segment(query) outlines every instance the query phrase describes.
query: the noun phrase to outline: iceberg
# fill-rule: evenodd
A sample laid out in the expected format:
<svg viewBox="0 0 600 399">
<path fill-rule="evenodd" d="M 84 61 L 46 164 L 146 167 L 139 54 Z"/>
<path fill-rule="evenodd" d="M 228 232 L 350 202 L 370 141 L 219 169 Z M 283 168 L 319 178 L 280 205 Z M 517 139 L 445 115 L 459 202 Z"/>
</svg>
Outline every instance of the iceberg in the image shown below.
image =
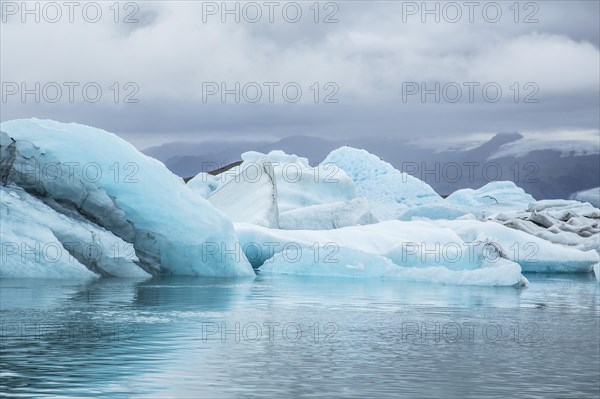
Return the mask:
<svg viewBox="0 0 600 399">
<path fill-rule="evenodd" d="M 249 261 L 262 273 L 298 274 L 332 276 L 390 277 L 408 280 L 481 285 L 521 285 L 527 282 L 521 274 L 521 267 L 511 260 L 500 257 L 495 252 L 492 257 L 486 252 L 491 247 L 481 243 L 471 245 L 450 229 L 437 226 L 427 222 L 387 221 L 370 225 L 346 227 L 333 230 L 277 230 L 249 224 L 235 224 L 241 247 Z"/>
<path fill-rule="evenodd" d="M 251 223 L 267 227 L 279 228 L 279 215 L 277 199 L 277 189 L 274 170 L 272 165 L 264 155 L 254 162 L 241 164 L 242 170 L 233 178 L 213 192 L 206 198 L 216 208 L 223 212 L 232 222 L 242 222 Z"/>
<path fill-rule="evenodd" d="M 597 272 L 600 262 L 600 208 L 574 200 L 536 200 L 512 182 L 492 182 L 480 188 L 459 190 L 443 200 L 428 184 L 399 171 L 367 151 L 346 147 L 331 152 L 321 164 L 312 168 L 307 159 L 279 151 L 243 153 L 241 163 L 219 175 L 199 174 L 186 184 L 161 163 L 138 152 L 134 147 L 109 132 L 82 125 L 34 119 L 5 122 L 0 125 L 0 211 L 2 222 L 0 277 L 147 277 L 155 275 L 256 276 L 255 272 L 340 277 L 380 278 L 467 285 L 511 286 L 527 284 L 522 272 Z"/>
<path fill-rule="evenodd" d="M 478 207 L 482 206 L 503 207 L 522 209 L 526 209 L 530 203 L 535 202 L 535 199 L 512 181 L 498 181 L 491 182 L 476 190 L 470 189 L 461 189 L 456 191 L 447 197 L 446 201 L 450 203 L 465 206 Z"/>
<path fill-rule="evenodd" d="M 225 254 L 226 249 L 234 247 L 237 242 L 232 223 L 204 198 L 185 185 L 182 179 L 172 174 L 162 163 L 140 153 L 130 144 L 111 133 L 98 129 L 73 123 L 67 124 L 48 120 L 30 119 L 4 122 L 0 125 L 2 147 L 0 165 L 0 174 L 3 185 L 14 185 L 22 188 L 58 212 L 65 210 L 108 231 L 125 242 L 132 244 L 138 265 L 146 272 L 153 275 L 164 274 L 222 276 L 254 276 L 254 271 L 245 259 L 237 260 Z M 218 243 L 218 249 L 213 245 L 208 248 L 206 243 Z"/>
<path fill-rule="evenodd" d="M 330 261 L 315 259 L 313 248 L 307 247 L 300 247 L 286 250 L 276 254 L 260 268 L 260 274 L 281 274 L 330 277 L 378 278 L 395 279 L 401 281 L 459 285 L 492 286 L 514 286 L 525 285 L 529 282 L 521 275 L 521 268 L 516 264 L 508 261 L 504 261 L 496 266 L 470 270 L 452 270 L 442 266 L 424 266 L 417 268 L 402 267 L 383 256 L 367 253 L 349 248 L 340 248 Z"/>
<path fill-rule="evenodd" d="M 407 209 L 397 217 L 401 220 L 425 219 L 436 220 L 440 219 L 453 220 L 471 214 L 480 220 L 485 220 L 501 212 L 525 211 L 530 204 L 536 201 L 532 196 L 510 181 L 498 181 L 489 183 L 478 189 L 460 189 L 448 196 L 444 201 L 431 204 L 427 204 Z"/>
<path fill-rule="evenodd" d="M 582 202 L 586 202 L 597 208 L 600 208 L 600 187 L 596 187 L 591 189 L 577 192 L 572 195 L 571 198 L 578 201 Z"/>
<path fill-rule="evenodd" d="M 350 177 L 357 187 L 357 196 L 366 198 L 369 202 L 374 216 L 379 220 L 391 220 L 398 219 L 402 212 L 408 208 L 433 203 L 442 203 L 443 199 L 426 183 L 412 176 L 395 169 L 392 165 L 382 160 L 378 157 L 364 150 L 347 147 L 342 147 L 331 152 L 320 165 L 336 165 Z"/>
<path fill-rule="evenodd" d="M 489 242 L 496 246 L 502 257 L 520 264 L 524 272 L 591 272 L 595 263 L 600 261 L 599 253 L 593 250 L 584 251 L 574 248 L 563 246 L 525 232 L 513 229 L 493 221 L 486 222 L 467 220 L 455 220 L 451 221 L 439 220 L 430 223 L 440 227 L 452 229 L 465 242 Z"/>
</svg>

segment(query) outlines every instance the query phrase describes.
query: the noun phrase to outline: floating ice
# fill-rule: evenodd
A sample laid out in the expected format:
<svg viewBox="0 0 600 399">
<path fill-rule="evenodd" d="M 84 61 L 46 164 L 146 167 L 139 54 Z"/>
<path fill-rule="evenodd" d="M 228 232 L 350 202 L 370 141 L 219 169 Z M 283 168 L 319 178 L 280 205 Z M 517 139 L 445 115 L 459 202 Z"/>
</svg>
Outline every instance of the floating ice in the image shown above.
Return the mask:
<svg viewBox="0 0 600 399">
<path fill-rule="evenodd" d="M 404 281 L 462 285 L 495 286 L 515 286 L 527 284 L 527 280 L 521 275 L 521 268 L 515 263 L 503 260 L 496 266 L 470 270 L 452 270 L 442 266 L 429 266 L 425 264 L 418 268 L 402 267 L 383 256 L 372 254 L 349 248 L 340 248 L 329 260 L 325 258 L 315 259 L 314 247 L 301 247 L 286 250 L 276 254 L 260 268 L 260 274 L 284 274 L 308 276 L 344 277 L 367 278 L 378 278 L 395 279 Z"/>
<path fill-rule="evenodd" d="M 425 222 L 388 221 L 370 225 L 348 227 L 332 230 L 313 231 L 305 230 L 276 230 L 248 224 L 236 224 L 240 243 L 249 261 L 262 272 L 273 273 L 339 276 L 391 277 L 414 281 L 446 282 L 452 284 L 499 285 L 514 285 L 523 284 L 527 281 L 521 276 L 521 269 L 519 265 L 496 254 L 491 257 L 484 251 L 491 249 L 483 242 L 470 244 L 464 241 L 454 231 Z"/>
<path fill-rule="evenodd" d="M 451 229 L 459 235 L 465 242 L 489 242 L 497 246 L 502 257 L 509 259 L 520 264 L 524 272 L 591 272 L 594 264 L 600 261 L 597 251 L 583 251 L 576 248 L 566 247 L 521 231 L 509 228 L 493 221 L 484 222 L 467 220 L 458 220 L 450 221 L 440 220 L 431 223 L 437 226 Z"/>
<path fill-rule="evenodd" d="M 231 248 L 237 242 L 232 224 L 205 199 L 185 185 L 182 179 L 172 174 L 162 163 L 138 152 L 133 146 L 111 133 L 79 124 L 67 124 L 46 120 L 31 119 L 5 122 L 0 125 L 3 132 L 1 168 L 2 184 L 15 184 L 34 194 L 50 206 L 55 203 L 102 227 L 133 246 L 141 268 L 152 274 L 169 274 L 217 276 L 254 275 L 253 270 L 245 260 L 237 261 L 221 253 L 221 248 Z M 219 243 L 219 248 L 207 251 L 206 242 Z"/>
</svg>

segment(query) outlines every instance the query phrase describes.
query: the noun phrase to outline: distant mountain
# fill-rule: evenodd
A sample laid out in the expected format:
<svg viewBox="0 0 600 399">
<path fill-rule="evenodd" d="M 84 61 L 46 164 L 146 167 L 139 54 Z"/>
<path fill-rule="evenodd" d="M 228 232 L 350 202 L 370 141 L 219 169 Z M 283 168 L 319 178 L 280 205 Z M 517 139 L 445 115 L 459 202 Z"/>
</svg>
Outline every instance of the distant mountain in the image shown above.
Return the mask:
<svg viewBox="0 0 600 399">
<path fill-rule="evenodd" d="M 160 160 L 173 172 L 183 177 L 193 176 L 201 171 L 208 172 L 239 160 L 241 153 L 248 151 L 268 152 L 277 149 L 308 158 L 312 165 L 321 162 L 330 151 L 345 145 L 361 148 L 379 156 L 399 169 L 427 182 L 441 195 L 447 195 L 461 188 L 478 188 L 493 180 L 512 180 L 538 199 L 553 198 L 567 198 L 574 192 L 600 185 L 600 156 L 597 149 L 585 142 L 566 140 L 562 143 L 530 140 L 518 133 L 499 133 L 480 145 L 464 150 L 438 150 L 408 143 L 400 138 L 373 137 L 338 141 L 309 136 L 293 136 L 274 142 L 237 142 L 221 140 L 214 140 L 198 143 L 174 142 L 147 149 L 144 153 Z"/>
</svg>

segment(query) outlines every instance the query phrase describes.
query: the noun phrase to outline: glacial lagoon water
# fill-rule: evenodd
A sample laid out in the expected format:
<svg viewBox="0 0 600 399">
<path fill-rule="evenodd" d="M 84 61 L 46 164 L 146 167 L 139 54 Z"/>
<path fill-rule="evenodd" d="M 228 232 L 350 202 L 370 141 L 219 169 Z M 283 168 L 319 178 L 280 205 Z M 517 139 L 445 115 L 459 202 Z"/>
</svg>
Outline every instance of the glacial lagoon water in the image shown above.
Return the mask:
<svg viewBox="0 0 600 399">
<path fill-rule="evenodd" d="M 0 392 L 9 397 L 131 397 L 154 398 L 302 397 L 545 398 L 597 398 L 600 393 L 600 314 L 598 282 L 590 275 L 527 275 L 532 284 L 526 288 L 465 287 L 403 283 L 397 281 L 259 276 L 250 280 L 228 280 L 193 278 L 165 278 L 145 280 L 99 279 L 90 282 L 55 280 L 0 280 Z"/>
</svg>

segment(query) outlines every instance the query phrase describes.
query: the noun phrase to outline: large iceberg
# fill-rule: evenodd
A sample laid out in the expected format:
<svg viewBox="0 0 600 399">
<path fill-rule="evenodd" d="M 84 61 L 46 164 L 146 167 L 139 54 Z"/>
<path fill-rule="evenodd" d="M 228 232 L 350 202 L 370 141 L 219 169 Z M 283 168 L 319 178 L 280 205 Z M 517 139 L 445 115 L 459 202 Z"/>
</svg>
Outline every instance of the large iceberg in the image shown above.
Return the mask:
<svg viewBox="0 0 600 399">
<path fill-rule="evenodd" d="M 263 273 L 297 274 L 331 276 L 388 277 L 412 281 L 441 282 L 470 285 L 521 285 L 527 282 L 521 274 L 521 267 L 498 252 L 493 242 L 466 242 L 452 230 L 426 222 L 387 221 L 375 224 L 320 231 L 300 230 L 277 230 L 249 224 L 235 224 L 241 246 L 249 261 Z"/>
<path fill-rule="evenodd" d="M 255 275 L 247 260 L 228 256 L 226 251 L 235 246 L 237 240 L 231 222 L 205 199 L 185 185 L 182 179 L 172 174 L 162 163 L 140 153 L 131 145 L 115 135 L 99 129 L 72 123 L 68 124 L 45 120 L 32 119 L 2 122 L 0 174 L 3 185 L 12 184 L 20 187 L 60 213 L 76 215 L 108 231 L 133 246 L 138 265 L 146 272 L 154 275 L 159 274 L 222 276 Z"/>
<path fill-rule="evenodd" d="M 354 182 L 357 188 L 357 195 L 368 200 L 374 216 L 380 220 L 389 220 L 398 219 L 402 212 L 408 208 L 425 204 L 440 203 L 444 200 L 426 183 L 412 176 L 395 169 L 392 165 L 382 160 L 378 157 L 363 150 L 350 147 L 343 147 L 331 152 L 320 165 L 335 165 L 345 172 Z"/>
<path fill-rule="evenodd" d="M 422 264 L 422 267 L 402 267 L 386 257 L 349 248 L 339 248 L 330 261 L 315 261 L 313 248 L 307 247 L 289 248 L 273 256 L 260 269 L 262 274 L 286 274 L 308 276 L 371 278 L 378 278 L 395 279 L 403 281 L 463 285 L 492 286 L 510 286 L 527 284 L 527 280 L 522 276 L 520 267 L 514 263 L 502 260 L 492 267 L 484 267 L 476 269 L 466 269 L 452 270 L 442 266 Z"/>
</svg>

